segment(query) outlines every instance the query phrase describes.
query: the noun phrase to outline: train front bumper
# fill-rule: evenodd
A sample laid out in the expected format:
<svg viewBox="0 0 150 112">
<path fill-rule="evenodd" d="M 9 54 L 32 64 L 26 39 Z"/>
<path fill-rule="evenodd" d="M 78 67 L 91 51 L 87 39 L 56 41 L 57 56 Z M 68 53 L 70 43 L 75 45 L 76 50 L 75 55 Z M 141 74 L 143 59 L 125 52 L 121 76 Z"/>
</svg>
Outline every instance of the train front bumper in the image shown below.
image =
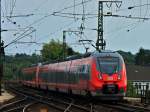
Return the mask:
<svg viewBox="0 0 150 112">
<path fill-rule="evenodd" d="M 107 91 L 103 89 L 99 89 L 95 91 L 92 92 L 92 96 L 99 98 L 97 99 L 108 100 L 119 100 L 123 99 L 124 96 L 125 98 L 125 94 L 126 94 L 124 90 L 124 88 L 120 88 L 120 89 L 115 90 L 117 91 L 111 90 L 113 91 Z"/>
</svg>

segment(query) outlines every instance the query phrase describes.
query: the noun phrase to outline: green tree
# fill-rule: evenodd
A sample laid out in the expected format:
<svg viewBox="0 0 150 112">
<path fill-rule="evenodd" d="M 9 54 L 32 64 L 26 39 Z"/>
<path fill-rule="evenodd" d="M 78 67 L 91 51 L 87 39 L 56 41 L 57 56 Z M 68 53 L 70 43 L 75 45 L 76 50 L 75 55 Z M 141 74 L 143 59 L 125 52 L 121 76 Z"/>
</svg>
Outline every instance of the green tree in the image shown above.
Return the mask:
<svg viewBox="0 0 150 112">
<path fill-rule="evenodd" d="M 120 50 L 118 51 L 117 52 L 122 55 L 124 59 L 126 64 L 134 64 L 135 62 L 135 55 L 134 55 L 130 52 L 125 52 Z"/>
<path fill-rule="evenodd" d="M 5 56 L 4 69 L 4 79 L 10 80 L 8 79 L 14 79 L 18 78 L 20 74 L 19 74 L 22 68 L 29 66 L 33 64 L 38 63 L 38 61 L 41 62 L 41 58 L 40 56 L 35 54 L 31 55 L 23 54 L 17 54 L 14 56 Z"/>
<path fill-rule="evenodd" d="M 63 59 L 63 43 L 59 42 L 61 41 L 56 41 L 52 39 L 49 43 L 43 45 L 43 49 L 41 51 L 42 57 L 44 61 L 48 61 L 52 60 Z M 67 45 L 66 46 L 66 56 L 74 55 L 75 54 L 79 54 L 72 49 L 72 48 Z"/>
<path fill-rule="evenodd" d="M 128 81 L 127 86 L 127 91 L 126 96 L 131 97 L 137 97 L 136 90 L 137 89 L 133 86 L 132 81 Z"/>
<path fill-rule="evenodd" d="M 135 59 L 135 63 L 138 65 L 150 65 L 150 50 L 145 50 L 147 49 L 140 48 L 139 52 L 137 53 Z"/>
<path fill-rule="evenodd" d="M 63 48 L 62 50 L 63 46 L 62 43 L 61 43 L 58 41 L 56 41 L 52 39 L 50 42 L 43 45 L 43 49 L 41 51 L 42 57 L 44 61 L 51 60 L 55 60 L 61 57 L 62 59 Z"/>
</svg>

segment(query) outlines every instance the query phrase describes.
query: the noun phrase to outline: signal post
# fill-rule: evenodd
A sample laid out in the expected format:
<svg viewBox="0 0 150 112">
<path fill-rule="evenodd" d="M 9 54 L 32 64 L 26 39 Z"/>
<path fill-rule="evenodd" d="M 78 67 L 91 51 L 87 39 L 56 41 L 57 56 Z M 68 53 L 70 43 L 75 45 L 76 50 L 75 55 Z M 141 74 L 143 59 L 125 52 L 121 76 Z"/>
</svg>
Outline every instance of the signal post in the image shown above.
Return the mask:
<svg viewBox="0 0 150 112">
<path fill-rule="evenodd" d="M 2 29 L 1 26 L 1 0 L 0 1 L 0 97 L 2 93 L 2 82 L 3 72 L 3 68 L 4 54 L 5 54 L 4 51 L 4 41 L 2 41 L 1 36 Z"/>
</svg>

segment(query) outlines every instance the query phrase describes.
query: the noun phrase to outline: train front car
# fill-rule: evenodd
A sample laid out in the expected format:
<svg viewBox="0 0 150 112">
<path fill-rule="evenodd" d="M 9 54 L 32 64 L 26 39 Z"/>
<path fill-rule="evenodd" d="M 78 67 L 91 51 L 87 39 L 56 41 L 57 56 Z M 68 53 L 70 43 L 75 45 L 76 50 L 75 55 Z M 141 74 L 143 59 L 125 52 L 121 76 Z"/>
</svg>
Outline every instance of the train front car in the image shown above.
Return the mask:
<svg viewBox="0 0 150 112">
<path fill-rule="evenodd" d="M 92 87 L 96 90 L 93 92 L 92 92 L 94 95 L 99 97 L 100 99 L 105 100 L 120 100 L 125 96 L 127 85 L 127 83 L 126 70 L 124 61 L 121 55 L 116 52 L 104 51 L 103 51 L 99 53 L 98 52 L 93 54 L 94 60 L 92 71 L 92 78 L 91 83 Z"/>
</svg>

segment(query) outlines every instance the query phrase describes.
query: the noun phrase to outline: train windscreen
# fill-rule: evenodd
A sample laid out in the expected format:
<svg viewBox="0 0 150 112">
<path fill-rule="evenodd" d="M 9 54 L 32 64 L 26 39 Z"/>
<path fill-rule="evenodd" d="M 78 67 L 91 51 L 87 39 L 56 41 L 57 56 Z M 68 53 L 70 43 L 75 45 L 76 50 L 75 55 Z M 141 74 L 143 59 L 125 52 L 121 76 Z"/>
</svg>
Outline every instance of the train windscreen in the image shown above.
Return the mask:
<svg viewBox="0 0 150 112">
<path fill-rule="evenodd" d="M 117 73 L 119 70 L 119 58 L 115 57 L 102 57 L 98 58 L 98 61 L 99 69 L 101 73 L 112 74 Z"/>
</svg>

